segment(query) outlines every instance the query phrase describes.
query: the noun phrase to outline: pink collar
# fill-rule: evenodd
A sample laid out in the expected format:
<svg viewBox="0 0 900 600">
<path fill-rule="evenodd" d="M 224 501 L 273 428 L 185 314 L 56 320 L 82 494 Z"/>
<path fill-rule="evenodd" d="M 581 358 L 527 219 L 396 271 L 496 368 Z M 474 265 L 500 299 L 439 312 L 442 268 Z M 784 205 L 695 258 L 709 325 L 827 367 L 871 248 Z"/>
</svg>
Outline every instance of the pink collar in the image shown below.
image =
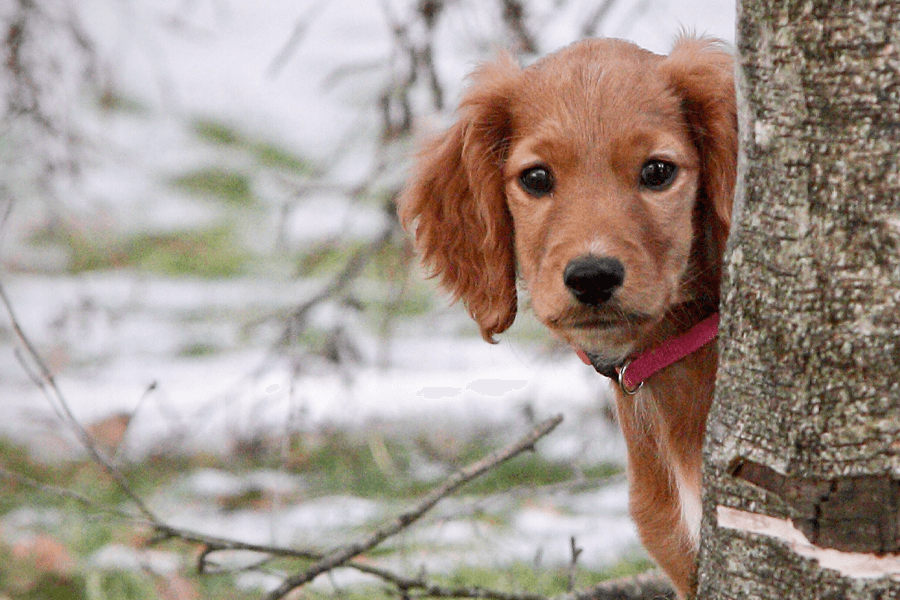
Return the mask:
<svg viewBox="0 0 900 600">
<path fill-rule="evenodd" d="M 635 394 L 646 379 L 655 373 L 686 357 L 712 341 L 718 334 L 719 313 L 714 314 L 700 322 L 685 333 L 614 368 L 617 377 L 613 377 L 608 365 L 601 365 L 582 349 L 577 349 L 576 353 L 583 362 L 594 367 L 601 373 L 612 378 L 616 378 L 622 390 L 629 395 Z"/>
</svg>

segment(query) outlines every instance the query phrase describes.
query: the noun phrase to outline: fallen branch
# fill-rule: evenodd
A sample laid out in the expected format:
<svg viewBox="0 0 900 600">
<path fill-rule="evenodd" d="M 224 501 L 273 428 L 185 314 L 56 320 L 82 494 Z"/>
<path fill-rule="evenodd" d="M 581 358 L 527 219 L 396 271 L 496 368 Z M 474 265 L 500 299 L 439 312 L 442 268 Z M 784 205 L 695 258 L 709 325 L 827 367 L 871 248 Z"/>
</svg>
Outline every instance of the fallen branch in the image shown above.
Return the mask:
<svg viewBox="0 0 900 600">
<path fill-rule="evenodd" d="M 30 477 L 9 470 L 0 465 L 0 478 L 14 484 L 29 488 L 39 493 L 45 494 L 72 500 L 96 512 L 100 512 L 119 519 L 130 521 L 134 521 L 134 515 L 116 508 L 104 506 L 99 507 L 94 499 L 69 489 L 44 483 Z"/>
<path fill-rule="evenodd" d="M 550 600 L 674 600 L 676 596 L 671 585 L 662 573 L 656 570 L 634 576 L 603 582 L 588 589 L 555 597 Z"/>
<path fill-rule="evenodd" d="M 288 578 L 266 598 L 270 600 L 278 600 L 294 589 L 304 585 L 323 573 L 343 565 L 351 559 L 375 547 L 387 539 L 404 530 L 424 515 L 442 499 L 453 493 L 463 485 L 523 452 L 532 449 L 537 441 L 551 432 L 562 420 L 562 416 L 558 415 L 541 423 L 519 442 L 491 454 L 485 458 L 457 472 L 432 491 L 414 508 L 400 515 L 396 520 L 377 530 L 362 540 L 345 546 L 333 552 L 300 574 Z"/>
</svg>

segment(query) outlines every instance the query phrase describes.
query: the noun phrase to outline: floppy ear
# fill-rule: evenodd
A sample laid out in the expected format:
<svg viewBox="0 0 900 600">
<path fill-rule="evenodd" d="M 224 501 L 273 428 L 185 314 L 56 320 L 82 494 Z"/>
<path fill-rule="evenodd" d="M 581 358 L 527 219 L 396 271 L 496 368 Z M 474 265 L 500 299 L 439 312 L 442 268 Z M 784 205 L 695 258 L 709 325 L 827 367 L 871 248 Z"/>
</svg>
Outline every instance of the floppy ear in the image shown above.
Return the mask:
<svg viewBox="0 0 900 600">
<path fill-rule="evenodd" d="M 473 83 L 461 102 L 458 121 L 444 134 L 427 143 L 419 155 L 411 178 L 400 200 L 400 217 L 404 227 L 409 228 L 415 223 L 415 240 L 423 262 L 457 300 L 461 298 L 487 341 L 494 342 L 494 335 L 505 330 L 512 324 L 517 310 L 515 258 L 512 221 L 506 203 L 502 170 L 511 130 L 510 105 L 521 76 L 521 69 L 507 56 L 484 66 L 473 74 Z"/>
<path fill-rule="evenodd" d="M 716 40 L 685 37 L 678 40 L 669 56 L 661 64 L 661 69 L 682 101 L 682 109 L 699 153 L 701 164 L 701 199 L 715 215 L 713 235 L 720 259 L 724 252 L 730 227 L 737 166 L 738 137 L 734 77 L 734 57 Z"/>
</svg>

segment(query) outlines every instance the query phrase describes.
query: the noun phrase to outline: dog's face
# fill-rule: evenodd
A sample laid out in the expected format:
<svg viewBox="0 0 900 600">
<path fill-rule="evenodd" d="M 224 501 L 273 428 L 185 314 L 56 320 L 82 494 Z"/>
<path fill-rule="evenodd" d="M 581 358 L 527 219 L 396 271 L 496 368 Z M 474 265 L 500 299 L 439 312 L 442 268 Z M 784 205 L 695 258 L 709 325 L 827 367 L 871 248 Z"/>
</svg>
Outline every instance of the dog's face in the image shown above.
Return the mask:
<svg viewBox="0 0 900 600">
<path fill-rule="evenodd" d="M 467 305 L 487 338 L 509 326 L 516 311 L 515 284 L 517 271 L 528 290 L 536 316 L 551 330 L 570 343 L 614 360 L 627 356 L 636 342 L 676 306 L 716 292 L 719 264 L 730 217 L 736 143 L 731 57 L 700 40 L 682 40 L 669 57 L 659 56 L 622 41 L 592 40 L 575 44 L 521 71 L 507 59 L 481 69 L 463 102 L 457 126 L 426 149 L 400 209 L 406 223 L 418 218 L 417 239 L 425 261 Z"/>
<path fill-rule="evenodd" d="M 523 73 L 523 96 L 511 104 L 511 132 L 507 157 L 503 165 L 504 192 L 513 222 L 517 260 L 536 315 L 546 326 L 571 343 L 612 356 L 628 354 L 640 330 L 655 324 L 670 307 L 689 299 L 684 285 L 694 236 L 694 210 L 699 187 L 699 155 L 682 112 L 681 99 L 657 72 L 663 58 L 627 44 L 603 48 L 603 61 L 589 43 L 564 50 Z"/>
</svg>

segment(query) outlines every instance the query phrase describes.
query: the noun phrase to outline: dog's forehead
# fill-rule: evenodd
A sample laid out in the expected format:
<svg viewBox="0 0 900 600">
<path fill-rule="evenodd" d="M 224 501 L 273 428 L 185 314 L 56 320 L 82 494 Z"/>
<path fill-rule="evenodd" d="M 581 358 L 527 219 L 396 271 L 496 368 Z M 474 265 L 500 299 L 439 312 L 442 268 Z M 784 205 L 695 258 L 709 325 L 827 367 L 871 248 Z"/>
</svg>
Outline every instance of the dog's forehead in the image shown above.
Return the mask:
<svg viewBox="0 0 900 600">
<path fill-rule="evenodd" d="M 565 69 L 565 64 L 574 67 L 581 65 L 616 61 L 628 64 L 652 64 L 664 58 L 629 41 L 611 38 L 589 39 L 576 42 L 560 49 L 540 59 L 531 65 L 527 70 L 539 71 Z"/>
<path fill-rule="evenodd" d="M 579 42 L 547 56 L 525 69 L 521 100 L 515 104 L 514 110 L 521 112 L 523 121 L 577 119 L 583 127 L 585 118 L 610 125 L 612 118 L 627 127 L 629 120 L 658 117 L 669 119 L 679 112 L 680 102 L 666 79 L 659 74 L 659 66 L 665 57 L 655 54 L 629 42 L 611 39 L 598 39 Z"/>
</svg>

